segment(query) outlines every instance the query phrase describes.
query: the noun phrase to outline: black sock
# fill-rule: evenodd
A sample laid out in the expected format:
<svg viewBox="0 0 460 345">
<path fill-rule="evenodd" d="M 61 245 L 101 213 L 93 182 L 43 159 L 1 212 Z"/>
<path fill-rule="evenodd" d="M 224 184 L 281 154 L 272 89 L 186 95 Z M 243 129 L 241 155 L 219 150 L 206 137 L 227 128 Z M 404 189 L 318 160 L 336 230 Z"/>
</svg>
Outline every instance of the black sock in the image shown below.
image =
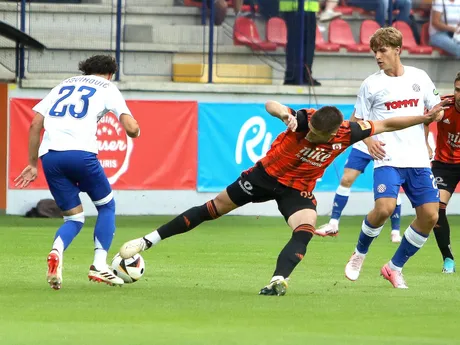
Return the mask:
<svg viewBox="0 0 460 345">
<path fill-rule="evenodd" d="M 302 224 L 296 228 L 293 232 L 292 237 L 282 250 L 279 255 L 277 261 L 276 268 L 273 276 L 283 276 L 284 278 L 288 278 L 297 265 L 303 258 L 306 252 L 307 245 L 313 236 L 314 230 L 314 226 L 307 224 Z"/>
<path fill-rule="evenodd" d="M 189 209 L 175 218 L 169 222 L 163 225 L 157 230 L 162 240 L 172 236 L 179 234 L 184 233 L 191 230 L 203 222 L 209 220 L 215 219 L 220 216 L 217 211 L 216 207 L 213 200 L 209 200 L 206 204 L 199 206 L 194 207 Z"/>
<path fill-rule="evenodd" d="M 450 242 L 450 229 L 446 214 L 446 204 L 441 202 L 439 204 L 439 216 L 438 221 L 434 228 L 434 232 L 437 243 L 442 255 L 444 260 L 447 258 L 454 259 L 453 255 L 451 251 Z"/>
</svg>

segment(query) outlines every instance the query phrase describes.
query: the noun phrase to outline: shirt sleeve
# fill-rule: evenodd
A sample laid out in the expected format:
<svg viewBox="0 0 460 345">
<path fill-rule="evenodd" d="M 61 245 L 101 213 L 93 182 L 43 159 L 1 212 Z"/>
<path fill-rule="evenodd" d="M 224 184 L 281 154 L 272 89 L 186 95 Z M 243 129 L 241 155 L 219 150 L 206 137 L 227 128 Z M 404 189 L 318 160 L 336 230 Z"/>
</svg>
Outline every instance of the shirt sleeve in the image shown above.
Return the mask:
<svg viewBox="0 0 460 345">
<path fill-rule="evenodd" d="M 297 127 L 296 132 L 307 132 L 309 131 L 308 122 L 308 110 L 304 109 L 300 109 L 302 110 L 298 110 L 295 115 L 297 119 L 298 126 Z"/>
<path fill-rule="evenodd" d="M 368 85 L 366 81 L 362 83 L 358 94 L 357 99 L 355 106 L 355 116 L 357 119 L 361 119 L 365 120 L 369 118 L 369 115 L 371 107 L 371 96 L 368 89 Z"/>
<path fill-rule="evenodd" d="M 432 108 L 441 101 L 439 94 L 434 84 L 426 72 L 423 72 L 424 76 L 425 84 L 426 84 L 424 88 L 425 92 L 424 93 L 424 105 L 427 109 L 431 109 Z"/>
<path fill-rule="evenodd" d="M 41 100 L 38 104 L 35 105 L 32 109 L 34 112 L 39 113 L 43 116 L 47 116 L 51 108 L 54 104 L 55 101 L 56 103 L 57 90 L 62 85 L 58 85 L 49 92 L 47 96 Z"/>
<path fill-rule="evenodd" d="M 350 138 L 350 145 L 351 145 L 368 137 L 372 136 L 374 132 L 374 126 L 372 121 L 359 121 L 355 122 L 350 122 L 350 131 L 351 129 Z"/>
<path fill-rule="evenodd" d="M 123 114 L 132 115 L 129 109 L 126 104 L 124 98 L 118 88 L 114 84 L 110 84 L 108 92 L 105 108 L 115 114 L 118 119 Z"/>
<path fill-rule="evenodd" d="M 442 4 L 442 1 L 438 0 L 434 0 L 432 3 L 432 10 L 437 11 L 435 12 L 443 13 L 444 11 Z"/>
</svg>

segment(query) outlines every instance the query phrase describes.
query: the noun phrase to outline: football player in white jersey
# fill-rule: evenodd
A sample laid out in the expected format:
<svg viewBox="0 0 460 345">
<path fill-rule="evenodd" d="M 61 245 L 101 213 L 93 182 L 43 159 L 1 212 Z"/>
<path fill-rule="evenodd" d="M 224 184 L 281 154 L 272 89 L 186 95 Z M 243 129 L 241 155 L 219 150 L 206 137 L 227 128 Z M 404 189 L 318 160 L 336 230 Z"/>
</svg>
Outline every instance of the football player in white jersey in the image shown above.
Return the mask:
<svg viewBox="0 0 460 345">
<path fill-rule="evenodd" d="M 438 218 L 439 194 L 434 177 L 430 168 L 430 159 L 426 141 L 424 124 L 389 133 L 383 133 L 371 138 L 364 140 L 374 161 L 374 193 L 375 203 L 374 208 L 364 219 L 356 248 L 345 268 L 345 274 L 348 279 L 354 281 L 358 279 L 365 257 L 372 242 L 380 233 L 385 222 L 394 210 L 399 190 L 402 186 L 416 212 L 416 217 L 406 230 L 399 246 L 391 260 L 381 268 L 381 274 L 396 288 L 408 288 L 401 271 L 403 266 L 425 243 Z M 380 70 L 367 78 L 362 84 L 357 99 L 354 116 L 358 119 L 381 120 L 397 116 L 423 115 L 425 108 L 430 109 L 440 102 L 440 98 L 433 83 L 425 71 L 416 68 L 402 65 L 400 58 L 402 43 L 402 33 L 392 27 L 378 29 L 371 38 L 370 45 Z"/>
<path fill-rule="evenodd" d="M 61 288 L 62 278 L 63 253 L 78 234 L 83 226 L 85 219 L 79 195 L 80 191 L 87 193 L 98 210 L 98 215 L 94 231 L 95 250 L 93 263 L 90 267 L 88 276 L 90 280 L 101 282 L 111 285 L 123 285 L 123 280 L 113 274 L 107 264 L 107 254 L 114 236 L 115 228 L 115 202 L 110 184 L 97 158 L 98 148 L 96 134 L 98 121 L 108 112 L 114 113 L 129 136 L 135 138 L 139 136 L 140 130 L 137 122 L 133 117 L 117 87 L 110 81 L 118 67 L 114 58 L 108 55 L 95 55 L 80 63 L 79 68 L 84 74 L 66 79 L 58 85 L 41 101 L 32 109 L 36 112 L 29 130 L 29 164 L 15 180 L 17 186 L 24 188 L 37 178 L 37 161 L 40 156 L 45 176 L 51 193 L 62 211 L 64 222 L 56 233 L 52 248 L 47 259 L 48 265 L 47 280 L 51 288 L 57 290 Z M 40 144 L 40 133 L 44 127 L 45 132 Z"/>
<path fill-rule="evenodd" d="M 343 173 L 333 201 L 331 217 L 328 223 L 321 226 L 316 230 L 316 234 L 323 236 L 331 236 L 338 235 L 339 229 L 339 223 L 341 215 L 348 201 L 351 191 L 351 187 L 360 174 L 364 172 L 367 166 L 373 161 L 373 157 L 369 155 L 367 146 L 361 141 L 353 145 L 352 149 L 345 164 Z M 390 233 L 391 242 L 398 243 L 401 241 L 400 230 L 401 202 L 399 194 L 397 198 L 396 206 L 391 217 L 391 235 Z M 349 121 L 356 121 L 353 117 Z"/>
</svg>

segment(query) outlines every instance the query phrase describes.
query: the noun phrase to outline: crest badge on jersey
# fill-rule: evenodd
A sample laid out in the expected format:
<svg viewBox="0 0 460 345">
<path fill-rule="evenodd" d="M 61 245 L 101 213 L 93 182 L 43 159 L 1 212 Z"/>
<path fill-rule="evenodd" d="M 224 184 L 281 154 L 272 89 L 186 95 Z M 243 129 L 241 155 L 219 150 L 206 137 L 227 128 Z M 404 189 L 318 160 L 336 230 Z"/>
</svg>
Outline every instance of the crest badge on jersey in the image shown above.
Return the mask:
<svg viewBox="0 0 460 345">
<path fill-rule="evenodd" d="M 98 123 L 97 132 L 98 154 L 98 158 L 104 170 L 111 185 L 117 182 L 118 179 L 128 170 L 130 157 L 133 149 L 133 142 L 131 138 L 127 136 L 120 123 L 114 114 L 108 112 Z"/>
<path fill-rule="evenodd" d="M 413 91 L 418 92 L 420 92 L 421 89 L 419 85 L 417 84 L 413 84 L 412 87 Z"/>
<path fill-rule="evenodd" d="M 336 143 L 338 144 L 333 144 L 332 147 L 333 150 L 340 150 L 342 148 L 342 144 L 340 143 Z"/>
</svg>

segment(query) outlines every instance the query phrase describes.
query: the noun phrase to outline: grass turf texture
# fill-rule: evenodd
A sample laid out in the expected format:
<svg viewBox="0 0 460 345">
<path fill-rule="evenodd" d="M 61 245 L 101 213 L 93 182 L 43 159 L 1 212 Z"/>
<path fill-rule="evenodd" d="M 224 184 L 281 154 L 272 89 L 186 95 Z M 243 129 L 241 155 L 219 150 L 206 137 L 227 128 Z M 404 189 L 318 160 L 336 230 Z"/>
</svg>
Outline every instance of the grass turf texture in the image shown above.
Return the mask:
<svg viewBox="0 0 460 345">
<path fill-rule="evenodd" d="M 390 242 L 388 224 L 373 245 L 364 265 L 362 275 L 357 282 L 349 282 L 344 276 L 344 267 L 356 243 L 362 217 L 343 217 L 339 238 L 314 238 L 310 243 L 305 258 L 293 274 L 287 294 L 283 297 L 257 296 L 258 291 L 270 280 L 278 253 L 291 235 L 282 218 L 228 217 L 206 223 L 189 233 L 169 239 L 143 254 L 146 264 L 146 274 L 139 282 L 119 288 L 87 282 L 87 274 L 93 256 L 92 229 L 95 219 L 89 217 L 82 231 L 65 254 L 63 288 L 59 291 L 51 290 L 45 280 L 46 258 L 55 232 L 62 220 L 34 219 L 6 216 L 0 216 L 0 252 L 2 258 L 0 268 L 0 345 L 109 344 L 188 344 L 252 344 L 373 344 L 459 344 L 458 327 L 460 304 L 460 274 L 441 275 L 442 262 L 433 235 L 419 253 L 410 261 L 404 270 L 409 290 L 396 290 L 379 276 L 379 268 L 392 257 L 397 245 Z M 109 257 L 113 257 L 123 241 L 143 235 L 172 217 L 117 217 L 117 231 Z M 454 249 L 460 248 L 459 217 L 450 217 Z M 406 228 L 412 218 L 402 218 L 402 229 Z"/>
</svg>

